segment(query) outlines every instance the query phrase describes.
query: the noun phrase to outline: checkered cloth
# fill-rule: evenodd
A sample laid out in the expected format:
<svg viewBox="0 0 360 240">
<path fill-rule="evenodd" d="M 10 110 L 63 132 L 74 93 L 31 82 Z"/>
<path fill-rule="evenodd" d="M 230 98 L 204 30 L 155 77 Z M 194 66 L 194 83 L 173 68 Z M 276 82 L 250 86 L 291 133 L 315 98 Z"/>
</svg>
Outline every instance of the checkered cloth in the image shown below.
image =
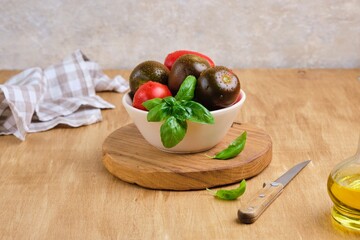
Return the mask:
<svg viewBox="0 0 360 240">
<path fill-rule="evenodd" d="M 128 82 L 120 76 L 111 79 L 102 72 L 98 64 L 89 60 L 79 49 L 60 63 L 43 69 L 39 68 L 34 68 L 28 69 L 11 78 L 4 84 L 0 86 L 0 135 L 6 135 L 13 134 L 23 141 L 27 132 L 36 132 L 48 130 L 60 124 L 64 124 L 74 127 L 91 124 L 102 120 L 100 109 L 113 108 L 115 107 L 96 95 L 96 91 L 110 91 L 123 92 L 128 89 Z"/>
</svg>

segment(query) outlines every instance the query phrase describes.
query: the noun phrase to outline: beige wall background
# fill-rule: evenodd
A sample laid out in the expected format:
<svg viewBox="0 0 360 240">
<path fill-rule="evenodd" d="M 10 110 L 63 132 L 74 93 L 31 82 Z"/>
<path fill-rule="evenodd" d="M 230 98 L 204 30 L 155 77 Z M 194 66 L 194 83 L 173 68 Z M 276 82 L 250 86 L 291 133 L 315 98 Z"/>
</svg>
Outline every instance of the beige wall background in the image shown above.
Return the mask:
<svg viewBox="0 0 360 240">
<path fill-rule="evenodd" d="M 160 0 L 137 1 L 125 0 L 96 0 L 92 1 L 78 0 L 50 0 L 46 1 L 34 0 L 29 1 L 11 0 L 2 0 L 0 6 L 0 69 L 20 69 L 37 66 L 44 67 L 57 62 L 77 49 L 81 49 L 89 58 L 100 63 L 103 68 L 123 68 L 130 69 L 142 61 L 151 59 L 162 62 L 167 53 L 179 49 L 190 49 L 202 52 L 213 58 L 217 64 L 236 68 L 360 68 L 360 0 L 305 0 L 301 1 L 291 0 L 242 0 L 218 1 L 174 0 L 170 1 Z"/>
</svg>

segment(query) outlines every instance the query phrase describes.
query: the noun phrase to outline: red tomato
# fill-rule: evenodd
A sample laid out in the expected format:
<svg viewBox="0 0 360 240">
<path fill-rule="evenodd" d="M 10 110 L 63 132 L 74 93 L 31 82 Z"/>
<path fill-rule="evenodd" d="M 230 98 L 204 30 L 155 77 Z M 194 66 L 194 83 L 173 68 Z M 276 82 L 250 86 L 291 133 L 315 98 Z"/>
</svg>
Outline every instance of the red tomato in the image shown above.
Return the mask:
<svg viewBox="0 0 360 240">
<path fill-rule="evenodd" d="M 170 71 L 172 67 L 172 66 L 177 59 L 181 56 L 187 54 L 191 54 L 196 55 L 205 59 L 208 61 L 211 67 L 215 66 L 215 65 L 212 59 L 209 57 L 201 53 L 193 51 L 187 50 L 179 50 L 168 54 L 166 58 L 165 59 L 164 64 Z"/>
<path fill-rule="evenodd" d="M 166 85 L 157 82 L 149 81 L 141 85 L 135 93 L 133 100 L 133 107 L 143 110 L 148 110 L 141 104 L 144 102 L 151 99 L 156 98 L 164 98 L 168 96 L 172 96 L 172 95 L 169 89 Z"/>
</svg>

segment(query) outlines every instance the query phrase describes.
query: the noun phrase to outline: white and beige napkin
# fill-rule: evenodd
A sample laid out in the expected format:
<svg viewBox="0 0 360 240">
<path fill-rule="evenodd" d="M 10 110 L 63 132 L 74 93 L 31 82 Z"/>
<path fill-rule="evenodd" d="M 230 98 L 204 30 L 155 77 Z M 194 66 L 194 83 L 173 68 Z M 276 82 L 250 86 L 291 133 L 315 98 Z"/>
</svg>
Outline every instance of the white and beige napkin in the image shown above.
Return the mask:
<svg viewBox="0 0 360 240">
<path fill-rule="evenodd" d="M 95 94 L 99 91 L 108 91 L 125 92 L 128 88 L 128 82 L 120 76 L 111 79 L 101 71 L 100 66 L 96 63 L 91 61 L 79 50 L 78 50 L 58 64 L 50 66 L 44 69 L 38 68 L 34 68 L 28 69 L 16 75 L 0 86 L 0 135 L 7 135 L 12 134 L 24 141 L 26 133 L 43 131 L 51 129 L 60 124 L 64 124 L 73 127 L 78 127 L 84 125 L 88 125 L 102 120 L 101 109 L 114 108 L 114 106 Z"/>
</svg>

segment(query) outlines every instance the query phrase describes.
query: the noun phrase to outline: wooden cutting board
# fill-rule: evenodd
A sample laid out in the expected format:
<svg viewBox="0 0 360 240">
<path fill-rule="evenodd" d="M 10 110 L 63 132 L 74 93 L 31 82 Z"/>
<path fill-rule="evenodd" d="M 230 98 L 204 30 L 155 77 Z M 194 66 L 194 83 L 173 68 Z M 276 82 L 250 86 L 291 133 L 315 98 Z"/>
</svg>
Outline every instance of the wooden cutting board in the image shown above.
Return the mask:
<svg viewBox="0 0 360 240">
<path fill-rule="evenodd" d="M 103 143 L 103 163 L 107 170 L 114 175 L 124 181 L 137 184 L 144 187 L 153 189 L 176 190 L 190 190 L 201 189 L 235 183 L 258 174 L 271 162 L 272 156 L 272 142 L 270 136 L 264 131 L 251 124 L 246 124 L 234 123 L 228 133 L 220 143 L 213 148 L 205 152 L 190 154 L 177 154 L 164 152 L 159 150 L 146 142 L 134 124 L 130 124 L 120 128 L 109 135 Z M 227 147 L 234 139 L 240 135 L 243 131 L 247 131 L 247 141 L 244 150 L 237 157 L 227 160 L 217 160 L 209 158 L 204 154 L 211 156 Z"/>
</svg>

